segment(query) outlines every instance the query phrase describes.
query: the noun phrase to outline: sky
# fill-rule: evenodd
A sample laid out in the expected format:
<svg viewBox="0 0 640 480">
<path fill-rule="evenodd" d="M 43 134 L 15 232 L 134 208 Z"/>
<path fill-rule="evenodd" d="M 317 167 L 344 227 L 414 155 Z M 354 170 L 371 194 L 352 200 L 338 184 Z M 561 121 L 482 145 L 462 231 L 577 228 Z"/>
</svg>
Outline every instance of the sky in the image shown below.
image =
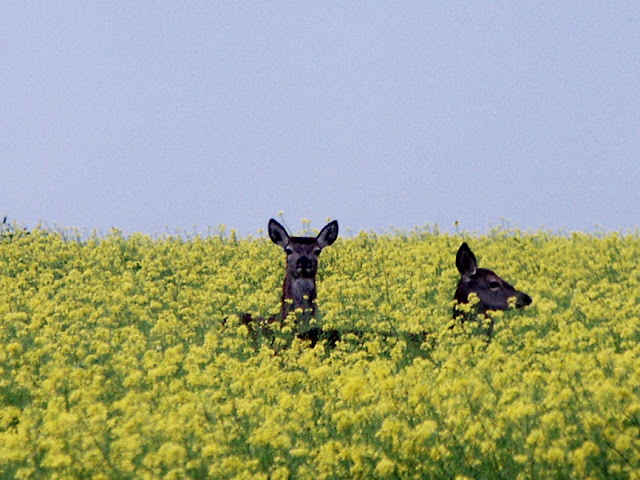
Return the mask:
<svg viewBox="0 0 640 480">
<path fill-rule="evenodd" d="M 293 233 L 301 231 L 301 218 L 319 230 L 329 218 L 339 220 L 341 233 L 435 225 L 447 232 L 457 228 L 481 233 L 504 223 L 523 229 L 570 231 L 632 230 L 640 224 L 640 2 L 356 2 L 187 2 L 160 1 L 60 2 L 3 2 L 0 8 L 0 215 L 28 228 L 61 226 L 107 234 L 111 228 L 154 235 L 183 231 L 205 232 L 222 224 L 244 236 L 262 234 L 270 217 L 280 218 Z"/>
</svg>

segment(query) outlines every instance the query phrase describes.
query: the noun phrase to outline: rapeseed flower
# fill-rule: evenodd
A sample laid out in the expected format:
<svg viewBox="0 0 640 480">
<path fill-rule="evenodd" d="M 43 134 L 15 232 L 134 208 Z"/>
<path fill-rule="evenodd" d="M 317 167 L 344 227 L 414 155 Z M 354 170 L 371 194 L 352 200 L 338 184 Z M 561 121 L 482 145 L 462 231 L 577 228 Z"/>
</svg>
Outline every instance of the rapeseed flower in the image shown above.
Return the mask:
<svg viewBox="0 0 640 480">
<path fill-rule="evenodd" d="M 240 239 L 226 228 L 205 236 L 124 236 L 117 231 L 84 239 L 72 232 L 41 229 L 0 241 L 0 478 L 498 478 L 640 478 L 640 265 L 640 240 L 635 234 L 571 235 L 498 229 L 484 236 L 448 235 L 429 227 L 408 232 L 364 233 L 339 241 L 322 255 L 318 277 L 318 323 L 343 334 L 333 349 L 321 341 L 313 348 L 294 336 L 295 318 L 270 326 L 269 334 L 254 340 L 239 315 L 267 318 L 280 312 L 283 259 L 265 238 Z M 493 313 L 462 325 L 452 322 L 452 297 L 458 278 L 454 254 L 462 241 L 472 242 L 480 260 L 533 297 L 535 302 L 523 310 Z M 482 332 L 493 320 L 495 330 L 490 342 Z M 471 311 L 474 302 L 459 307 Z"/>
</svg>

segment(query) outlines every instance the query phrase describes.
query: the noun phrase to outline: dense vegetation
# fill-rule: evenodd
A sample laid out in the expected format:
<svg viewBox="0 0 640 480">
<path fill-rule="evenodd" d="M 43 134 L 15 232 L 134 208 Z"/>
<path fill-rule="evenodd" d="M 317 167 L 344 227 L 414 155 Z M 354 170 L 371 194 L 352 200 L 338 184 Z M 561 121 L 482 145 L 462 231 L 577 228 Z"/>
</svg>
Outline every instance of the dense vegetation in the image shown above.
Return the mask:
<svg viewBox="0 0 640 480">
<path fill-rule="evenodd" d="M 559 234 L 497 229 L 485 235 L 448 235 L 426 227 L 411 232 L 367 233 L 340 239 L 321 255 L 318 304 L 324 327 L 367 332 L 357 337 L 346 334 L 332 351 L 322 342 L 312 349 L 292 336 L 290 326 L 275 330 L 275 341 L 252 340 L 234 314 L 245 312 L 265 316 L 278 312 L 285 254 L 265 238 L 238 239 L 232 234 L 161 237 L 110 235 L 84 237 L 70 231 L 5 232 L 0 238 L 0 478 L 40 479 L 323 478 L 640 478 L 640 240 L 637 234 Z M 462 240 L 469 242 L 481 265 L 492 269 L 535 300 L 529 308 L 495 314 L 495 330 L 490 343 L 474 322 L 450 330 L 453 292 L 458 279 L 454 256 Z M 407 342 L 404 333 L 428 332 L 423 345 Z"/>
</svg>

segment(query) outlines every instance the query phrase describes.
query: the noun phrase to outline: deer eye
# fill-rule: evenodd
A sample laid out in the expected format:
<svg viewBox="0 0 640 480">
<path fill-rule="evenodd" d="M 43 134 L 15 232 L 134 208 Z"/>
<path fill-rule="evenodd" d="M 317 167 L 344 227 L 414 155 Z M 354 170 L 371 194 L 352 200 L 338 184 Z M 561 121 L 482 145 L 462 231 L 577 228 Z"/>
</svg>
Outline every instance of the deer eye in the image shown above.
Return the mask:
<svg viewBox="0 0 640 480">
<path fill-rule="evenodd" d="M 318 256 L 321 252 L 322 250 L 319 248 L 314 250 L 314 255 Z"/>
<path fill-rule="evenodd" d="M 496 289 L 500 288 L 500 286 L 499 282 L 496 281 L 492 281 L 489 283 L 489 287 L 492 289 Z"/>
<path fill-rule="evenodd" d="M 291 255 L 289 254 L 293 253 L 293 250 L 291 248 L 287 247 L 285 247 L 284 250 L 287 255 Z"/>
</svg>

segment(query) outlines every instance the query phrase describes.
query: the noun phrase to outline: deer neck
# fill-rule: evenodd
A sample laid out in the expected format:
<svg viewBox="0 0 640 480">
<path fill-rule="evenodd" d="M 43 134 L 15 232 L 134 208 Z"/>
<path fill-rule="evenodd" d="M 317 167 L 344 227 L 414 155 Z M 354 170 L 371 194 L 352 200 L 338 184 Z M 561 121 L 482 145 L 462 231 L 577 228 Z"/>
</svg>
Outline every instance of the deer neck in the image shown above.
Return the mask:
<svg viewBox="0 0 640 480">
<path fill-rule="evenodd" d="M 315 278 L 295 278 L 291 275 L 287 275 L 284 282 L 282 300 L 282 317 L 284 321 L 289 314 L 297 309 L 302 309 L 303 313 L 297 317 L 296 323 L 302 332 L 311 326 L 309 324 L 310 319 L 315 317 L 316 297 L 317 295 Z"/>
</svg>

